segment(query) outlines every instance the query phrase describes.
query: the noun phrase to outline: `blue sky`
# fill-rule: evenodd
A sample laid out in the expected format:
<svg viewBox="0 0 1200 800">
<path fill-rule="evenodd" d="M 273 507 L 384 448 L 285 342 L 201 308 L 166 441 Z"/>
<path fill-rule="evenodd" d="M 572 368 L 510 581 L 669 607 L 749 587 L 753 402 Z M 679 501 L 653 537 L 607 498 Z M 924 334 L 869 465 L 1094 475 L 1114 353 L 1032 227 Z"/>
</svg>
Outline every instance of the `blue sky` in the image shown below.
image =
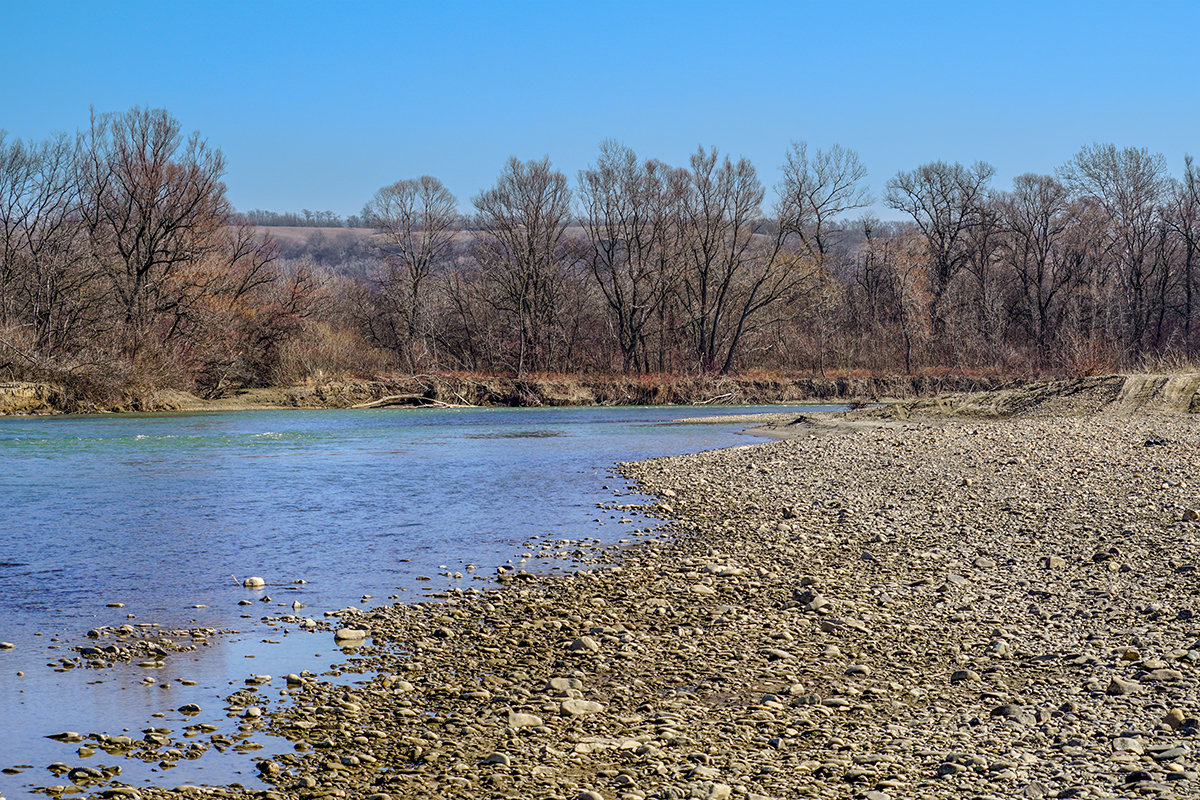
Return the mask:
<svg viewBox="0 0 1200 800">
<path fill-rule="evenodd" d="M 1200 3 L 765 2 L 744 4 L 703 2 L 505 3 L 42 2 L 0 1 L 7 31 L 0 55 L 0 124 L 11 136 L 36 138 L 85 125 L 89 106 L 115 112 L 136 105 L 168 108 L 188 131 L 197 130 L 227 155 L 229 197 L 239 209 L 358 211 L 376 188 L 399 179 L 432 173 L 442 179 L 466 208 L 472 195 L 492 184 L 508 156 L 550 159 L 571 177 L 593 160 L 600 140 L 615 137 L 642 155 L 682 164 L 699 144 L 750 158 L 769 187 L 793 139 L 821 148 L 837 142 L 860 153 L 876 197 L 894 172 L 936 159 L 992 162 L 1002 188 L 1023 171 L 1050 172 L 1089 142 L 1108 141 L 1162 152 L 1177 173 L 1186 152 L 1200 156 L 1200 85 L 1196 56 Z"/>
</svg>

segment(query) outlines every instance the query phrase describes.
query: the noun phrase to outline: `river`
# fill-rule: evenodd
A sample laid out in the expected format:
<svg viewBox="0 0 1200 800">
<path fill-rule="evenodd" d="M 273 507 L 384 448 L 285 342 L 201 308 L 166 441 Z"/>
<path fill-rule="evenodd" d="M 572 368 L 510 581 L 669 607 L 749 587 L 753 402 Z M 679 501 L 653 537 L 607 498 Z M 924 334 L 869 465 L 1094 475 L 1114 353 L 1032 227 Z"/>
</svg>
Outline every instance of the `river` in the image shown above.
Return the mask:
<svg viewBox="0 0 1200 800">
<path fill-rule="evenodd" d="M 487 588 L 501 565 L 533 570 L 571 568 L 571 558 L 534 555 L 575 552 L 581 539 L 601 546 L 653 536 L 653 521 L 601 505 L 645 503 L 610 471 L 616 462 L 750 443 L 740 423 L 665 425 L 676 418 L 748 413 L 829 410 L 828 406 L 725 407 L 276 411 L 0 419 L 0 640 L 14 646 L 0 651 L 0 793 L 9 800 L 32 797 L 30 787 L 69 783 L 45 770 L 50 763 L 122 766 L 121 780 L 133 784 L 238 783 L 258 787 L 252 760 L 283 746 L 279 739 L 256 737 L 253 751 L 211 749 L 201 758 L 160 765 L 98 753 L 86 759 L 76 754 L 79 746 L 44 738 L 62 731 L 127 733 L 137 740 L 148 727 L 178 728 L 205 722 L 236 731 L 222 701 L 251 674 L 269 674 L 281 689 L 280 675 L 305 669 L 321 672 L 344 659 L 329 636 L 263 623 L 261 617 L 289 613 L 295 601 L 312 617 L 347 606 L 418 600 L 452 586 Z M 153 669 L 120 663 L 105 669 L 66 667 L 91 628 L 129 624 L 229 630 Z M 241 584 L 249 575 L 262 577 L 268 585 L 251 591 Z M 187 702 L 202 707 L 201 714 L 185 718 L 177 709 Z"/>
</svg>

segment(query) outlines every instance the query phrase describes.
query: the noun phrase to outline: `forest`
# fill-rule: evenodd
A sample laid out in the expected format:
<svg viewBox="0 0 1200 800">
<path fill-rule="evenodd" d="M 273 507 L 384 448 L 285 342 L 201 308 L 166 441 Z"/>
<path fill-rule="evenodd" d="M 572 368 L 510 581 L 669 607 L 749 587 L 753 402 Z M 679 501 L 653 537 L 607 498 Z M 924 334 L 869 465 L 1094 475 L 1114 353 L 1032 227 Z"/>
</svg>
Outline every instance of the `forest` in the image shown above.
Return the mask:
<svg viewBox="0 0 1200 800">
<path fill-rule="evenodd" d="M 752 163 L 700 146 L 682 166 L 644 158 L 614 140 L 601 142 L 593 163 L 571 179 L 546 159 L 507 161 L 493 185 L 463 203 L 435 177 L 426 175 L 384 184 L 349 221 L 329 212 L 237 212 L 226 197 L 224 156 L 163 109 L 93 114 L 79 131 L 30 142 L 0 136 L 0 380 L 57 381 L 97 392 L 168 386 L 212 397 L 240 388 L 328 379 L 416 373 L 713 375 L 720 374 L 1074 374 L 1195 362 L 1200 341 L 1200 173 L 1188 155 L 1175 176 L 1162 154 L 1110 144 L 1087 144 L 1052 174 L 1021 174 L 1007 189 L 993 185 L 993 166 L 933 161 L 893 175 L 873 197 L 860 156 L 841 145 L 818 149 L 797 141 L 782 155 L 769 205 L 764 181 Z M 883 222 L 868 211 L 886 207 L 896 219 Z"/>
</svg>

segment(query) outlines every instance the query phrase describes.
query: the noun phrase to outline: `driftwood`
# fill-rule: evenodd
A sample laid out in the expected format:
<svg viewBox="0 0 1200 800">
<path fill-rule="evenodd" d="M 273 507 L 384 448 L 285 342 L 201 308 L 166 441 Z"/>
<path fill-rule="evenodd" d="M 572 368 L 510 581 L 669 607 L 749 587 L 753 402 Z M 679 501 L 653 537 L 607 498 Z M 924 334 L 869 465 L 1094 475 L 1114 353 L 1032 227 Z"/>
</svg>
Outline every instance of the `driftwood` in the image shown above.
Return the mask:
<svg viewBox="0 0 1200 800">
<path fill-rule="evenodd" d="M 402 394 L 398 395 L 391 395 L 375 400 L 353 405 L 351 409 L 368 409 L 385 407 L 399 404 L 405 401 L 418 401 L 423 404 L 415 407 L 462 408 L 477 408 L 473 405 L 450 403 L 430 398 L 417 394 Z"/>
<path fill-rule="evenodd" d="M 735 393 L 733 391 L 719 396 L 712 397 L 706 400 L 696 403 L 696 405 L 708 405 L 714 403 L 733 397 Z"/>
</svg>

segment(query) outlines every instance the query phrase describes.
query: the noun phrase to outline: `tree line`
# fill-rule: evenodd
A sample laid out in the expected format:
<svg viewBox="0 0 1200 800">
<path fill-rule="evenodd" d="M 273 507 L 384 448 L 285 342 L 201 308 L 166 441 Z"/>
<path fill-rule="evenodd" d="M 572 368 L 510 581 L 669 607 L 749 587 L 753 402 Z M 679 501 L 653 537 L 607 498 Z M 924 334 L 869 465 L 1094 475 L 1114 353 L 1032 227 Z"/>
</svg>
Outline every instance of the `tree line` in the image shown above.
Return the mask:
<svg viewBox="0 0 1200 800">
<path fill-rule="evenodd" d="M 493 185 L 471 198 L 469 214 L 438 179 L 426 175 L 383 186 L 354 220 L 373 230 L 369 240 L 353 232 L 315 233 L 301 246 L 263 234 L 266 223 L 338 226 L 336 214 L 237 214 L 225 197 L 223 155 L 162 110 L 93 114 L 81 131 L 36 142 L 0 139 L 0 375 L 168 385 L 215 394 L 232 387 L 394 371 L 721 373 L 755 370 L 882 373 L 937 370 L 1068 371 L 1133 366 L 1148 358 L 1194 359 L 1200 343 L 1200 175 L 1189 156 L 1178 179 L 1158 153 L 1106 144 L 1086 146 L 1052 175 L 1024 174 L 1001 190 L 990 165 L 931 162 L 887 179 L 880 201 L 904 218 L 886 223 L 865 212 L 873 203 L 859 155 L 839 145 L 819 150 L 797 142 L 785 153 L 769 209 L 764 184 L 752 163 L 701 146 L 682 166 L 644 158 L 611 140 L 572 181 L 548 160 L 509 160 Z"/>
<path fill-rule="evenodd" d="M 356 228 L 362 226 L 362 219 L 355 214 L 345 218 L 330 210 L 318 211 L 303 209 L 299 212 L 277 212 L 260 209 L 255 209 L 239 213 L 250 224 L 261 226 L 310 227 Z"/>
<path fill-rule="evenodd" d="M 509 161 L 494 186 L 471 198 L 474 214 L 459 215 L 456 198 L 434 177 L 405 180 L 380 189 L 361 215 L 375 231 L 382 264 L 365 290 L 359 325 L 372 343 L 398 355 L 407 368 L 526 371 L 718 372 L 754 369 L 848 373 L 964 369 L 1011 372 L 1092 370 L 1136 366 L 1148 359 L 1194 360 L 1200 343 L 1200 176 L 1190 156 L 1184 159 L 1182 179 L 1172 177 L 1162 155 L 1106 144 L 1086 146 L 1052 175 L 1020 174 L 1007 191 L 992 185 L 992 165 L 931 162 L 887 179 L 881 200 L 904 219 L 885 223 L 862 211 L 873 204 L 859 155 L 838 145 L 822 151 L 798 142 L 785 154 L 770 213 L 763 211 L 765 188 L 752 163 L 700 147 L 683 167 L 641 159 L 629 148 L 609 140 L 573 184 L 547 161 Z"/>
</svg>

